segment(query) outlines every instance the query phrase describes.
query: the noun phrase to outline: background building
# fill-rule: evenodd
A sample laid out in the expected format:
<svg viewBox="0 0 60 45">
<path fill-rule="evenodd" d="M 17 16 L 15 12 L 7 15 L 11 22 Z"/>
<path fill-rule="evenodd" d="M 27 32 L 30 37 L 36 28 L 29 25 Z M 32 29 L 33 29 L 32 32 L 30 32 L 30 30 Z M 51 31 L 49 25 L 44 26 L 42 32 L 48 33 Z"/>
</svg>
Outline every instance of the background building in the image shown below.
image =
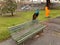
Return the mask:
<svg viewBox="0 0 60 45">
<path fill-rule="evenodd" d="M 53 3 L 60 3 L 60 0 L 49 0 Z M 46 1 L 47 0 L 43 0 L 41 1 L 45 3 Z"/>
</svg>

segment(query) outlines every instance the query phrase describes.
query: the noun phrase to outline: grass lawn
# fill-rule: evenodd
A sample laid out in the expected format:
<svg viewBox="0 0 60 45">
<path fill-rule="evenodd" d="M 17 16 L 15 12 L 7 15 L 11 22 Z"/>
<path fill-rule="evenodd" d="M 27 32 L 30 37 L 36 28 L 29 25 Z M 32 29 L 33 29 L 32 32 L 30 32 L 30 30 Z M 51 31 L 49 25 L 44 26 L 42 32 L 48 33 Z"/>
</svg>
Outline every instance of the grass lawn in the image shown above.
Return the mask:
<svg viewBox="0 0 60 45">
<path fill-rule="evenodd" d="M 35 11 L 28 11 L 26 12 L 17 12 L 16 16 L 10 17 L 6 17 L 0 16 L 0 41 L 7 39 L 9 36 L 10 38 L 10 36 L 9 32 L 8 27 L 18 24 L 20 24 L 26 21 L 31 20 L 32 20 L 32 16 L 34 12 Z M 48 19 L 49 18 L 45 18 L 45 12 L 46 11 L 42 10 L 41 9 L 40 14 L 38 18 L 38 20 L 39 20 L 43 21 Z M 60 10 L 51 10 L 50 16 L 52 17 L 50 18 L 55 18 L 55 17 L 60 15 Z"/>
</svg>

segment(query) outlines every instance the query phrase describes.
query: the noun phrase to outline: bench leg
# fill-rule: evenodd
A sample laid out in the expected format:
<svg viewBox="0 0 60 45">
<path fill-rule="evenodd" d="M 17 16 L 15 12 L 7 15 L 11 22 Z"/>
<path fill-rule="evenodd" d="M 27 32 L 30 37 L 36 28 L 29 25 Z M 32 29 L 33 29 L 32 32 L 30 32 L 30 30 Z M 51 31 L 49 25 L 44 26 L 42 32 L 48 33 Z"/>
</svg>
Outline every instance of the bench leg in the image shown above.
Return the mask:
<svg viewBox="0 0 60 45">
<path fill-rule="evenodd" d="M 43 32 L 43 28 L 42 31 L 40 32 Z"/>
<path fill-rule="evenodd" d="M 20 45 L 24 45 L 24 42 L 20 44 Z"/>
<path fill-rule="evenodd" d="M 41 35 L 42 32 L 43 34 L 43 29 L 37 33 L 37 35 Z"/>
<path fill-rule="evenodd" d="M 21 45 L 24 45 L 24 41 L 23 44 Z"/>
<path fill-rule="evenodd" d="M 36 38 L 38 38 L 42 35 L 40 34 L 43 33 L 43 28 L 41 31 L 36 34 Z"/>
<path fill-rule="evenodd" d="M 40 31 L 31 38 L 34 39 L 35 37 L 35 39 L 40 37 L 41 35 L 42 32 L 43 34 L 43 29 Z"/>
</svg>

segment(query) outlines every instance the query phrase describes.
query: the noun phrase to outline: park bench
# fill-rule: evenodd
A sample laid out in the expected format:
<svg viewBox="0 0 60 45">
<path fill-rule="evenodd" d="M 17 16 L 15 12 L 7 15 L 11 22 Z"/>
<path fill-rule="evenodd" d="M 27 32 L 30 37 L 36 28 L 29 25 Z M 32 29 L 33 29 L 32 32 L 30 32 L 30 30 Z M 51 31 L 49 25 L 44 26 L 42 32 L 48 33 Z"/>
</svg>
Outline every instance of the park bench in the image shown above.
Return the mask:
<svg viewBox="0 0 60 45">
<path fill-rule="evenodd" d="M 34 36 L 32 35 L 34 35 L 41 31 L 43 32 L 43 30 L 46 26 L 42 24 L 40 24 L 40 22 L 36 20 L 32 21 L 29 21 L 15 26 L 9 27 L 9 30 L 12 38 L 17 44 L 21 44 L 27 40 L 28 39 L 32 37 Z"/>
</svg>

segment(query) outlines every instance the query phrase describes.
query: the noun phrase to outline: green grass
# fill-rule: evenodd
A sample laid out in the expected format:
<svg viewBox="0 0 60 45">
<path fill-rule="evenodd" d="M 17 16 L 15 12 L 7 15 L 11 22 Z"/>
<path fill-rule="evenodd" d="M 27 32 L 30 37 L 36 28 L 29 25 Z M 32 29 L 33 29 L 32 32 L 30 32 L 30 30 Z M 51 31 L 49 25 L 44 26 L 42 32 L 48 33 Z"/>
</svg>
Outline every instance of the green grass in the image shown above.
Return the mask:
<svg viewBox="0 0 60 45">
<path fill-rule="evenodd" d="M 10 38 L 10 36 L 9 32 L 8 27 L 15 25 L 20 24 L 26 21 L 31 20 L 32 20 L 32 16 L 34 12 L 35 11 L 29 11 L 25 12 L 17 12 L 17 14 L 16 15 L 12 17 L 8 17 L 0 16 L 0 41 L 7 39 L 9 36 Z M 38 20 L 44 21 L 49 19 L 47 18 L 45 18 L 45 12 L 46 11 L 42 10 L 41 9 L 40 14 L 38 18 Z M 60 10 L 51 10 L 50 16 L 52 17 L 50 18 L 55 18 L 55 17 L 60 15 Z"/>
</svg>

